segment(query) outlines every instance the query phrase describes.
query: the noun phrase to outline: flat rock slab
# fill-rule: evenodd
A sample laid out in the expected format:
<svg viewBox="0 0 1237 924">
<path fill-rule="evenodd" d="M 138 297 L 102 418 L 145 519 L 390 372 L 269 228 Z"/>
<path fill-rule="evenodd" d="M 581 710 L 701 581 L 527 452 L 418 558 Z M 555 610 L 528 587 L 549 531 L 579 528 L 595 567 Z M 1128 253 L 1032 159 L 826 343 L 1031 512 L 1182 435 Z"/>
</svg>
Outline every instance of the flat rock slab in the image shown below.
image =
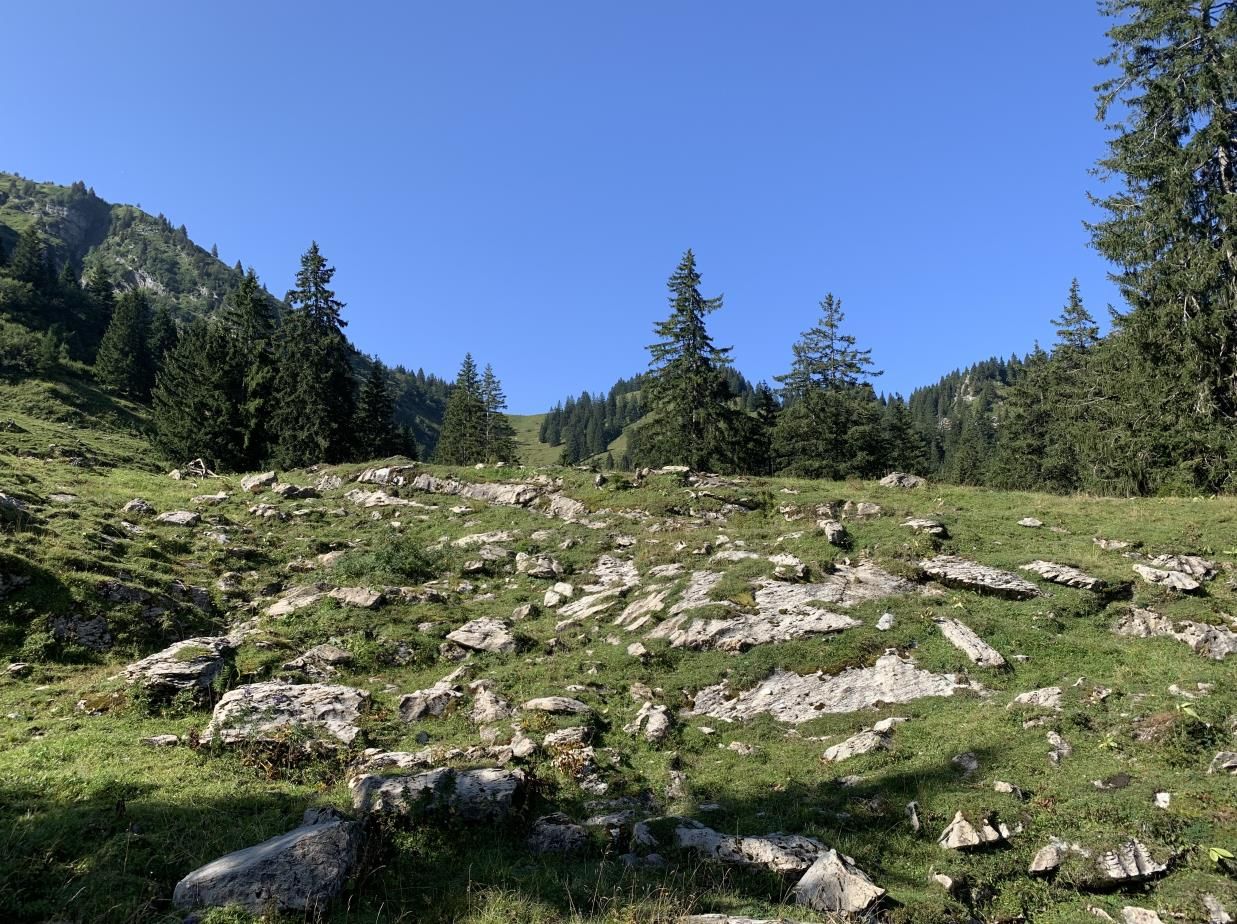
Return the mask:
<svg viewBox="0 0 1237 924">
<path fill-rule="evenodd" d="M 489 504 L 501 506 L 526 507 L 530 505 L 545 493 L 544 488 L 540 485 L 524 483 L 476 483 L 464 482 L 453 479 L 441 479 L 427 473 L 422 473 L 413 478 L 408 484 L 413 489 L 429 493 L 459 496 Z"/>
<path fill-rule="evenodd" d="M 201 738 L 204 743 L 217 740 L 224 744 L 238 744 L 250 742 L 271 742 L 298 735 L 329 739 L 348 744 L 354 740 L 359 732 L 357 722 L 369 702 L 370 694 L 366 691 L 350 687 L 324 684 L 293 684 L 280 681 L 270 681 L 237 687 L 224 695 L 215 707 L 211 720 Z"/>
<path fill-rule="evenodd" d="M 885 703 L 900 703 L 926 697 L 950 696 L 958 690 L 979 689 L 976 685 L 960 682 L 954 674 L 937 675 L 920 669 L 911 661 L 888 654 L 879 658 L 873 667 L 848 669 L 837 675 L 801 675 L 779 669 L 752 689 L 733 696 L 726 682 L 700 690 L 695 698 L 692 714 L 732 721 L 747 719 L 760 714 L 768 714 L 778 720 L 796 724 L 808 721 L 821 715 L 853 712 Z"/>
<path fill-rule="evenodd" d="M 947 538 L 947 529 L 941 522 L 933 519 L 912 517 L 905 520 L 901 525 L 912 530 L 939 538 Z"/>
<path fill-rule="evenodd" d="M 200 637 L 180 641 L 125 668 L 123 674 L 128 683 L 138 683 L 150 690 L 171 693 L 189 690 L 201 691 L 209 688 L 224 666 L 226 657 L 234 650 L 235 644 L 227 637 Z"/>
<path fill-rule="evenodd" d="M 1021 566 L 1021 570 L 1033 573 L 1050 582 L 1065 586 L 1099 592 L 1105 589 L 1106 583 L 1101 579 L 1092 576 L 1074 567 L 1041 560 L 1037 560 Z"/>
<path fill-rule="evenodd" d="M 938 556 L 918 563 L 927 576 L 949 587 L 964 589 L 1011 599 L 1029 599 L 1043 595 L 1037 586 L 1014 574 L 955 556 Z"/>
<path fill-rule="evenodd" d="M 801 638 L 816 634 L 834 633 L 860 625 L 859 621 L 849 616 L 813 608 L 805 608 L 801 611 L 784 613 L 778 612 L 751 614 L 738 614 L 729 617 L 706 619 L 679 616 L 665 621 L 648 634 L 649 638 L 668 638 L 672 646 L 696 649 L 718 649 L 728 651 L 742 651 L 757 645 Z"/>
<path fill-rule="evenodd" d="M 875 908 L 887 891 L 875 885 L 867 875 L 856 866 L 852 858 L 830 849 L 821 853 L 793 889 L 795 903 L 817 911 L 847 916 L 865 914 Z"/>
<path fill-rule="evenodd" d="M 983 640 L 969 627 L 957 620 L 946 618 L 936 618 L 934 621 L 944 637 L 955 647 L 964 653 L 974 663 L 982 667 L 1000 668 L 1005 667 L 1007 663 L 1004 657 L 995 649 Z"/>
<path fill-rule="evenodd" d="M 498 619 L 485 617 L 471 621 L 446 635 L 447 639 L 464 648 L 473 650 L 500 653 L 511 653 L 516 650 L 517 642 L 505 621 Z"/>
<path fill-rule="evenodd" d="M 369 814 L 415 815 L 425 812 L 444 812 L 469 821 L 499 820 L 508 816 L 524 791 L 525 777 L 522 771 L 491 768 L 468 770 L 437 768 L 411 776 L 384 776 L 369 774 L 356 777 L 349 782 L 354 809 Z"/>
<path fill-rule="evenodd" d="M 816 859 L 825 849 L 821 843 L 811 838 L 798 835 L 776 834 L 757 836 L 727 835 L 695 822 L 687 822 L 676 828 L 674 834 L 676 846 L 681 849 L 690 850 L 705 858 L 729 864 L 762 867 L 778 873 L 802 873 L 812 866 Z"/>
<path fill-rule="evenodd" d="M 520 708 L 524 711 L 532 711 L 553 714 L 566 714 L 581 715 L 591 713 L 591 707 L 576 699 L 563 696 L 549 696 L 529 700 L 523 703 Z"/>
<path fill-rule="evenodd" d="M 1190 646 L 1193 651 L 1212 660 L 1223 660 L 1231 654 L 1237 653 L 1237 632 L 1224 627 L 1189 621 L 1185 621 L 1175 626 L 1171 619 L 1148 609 L 1135 608 L 1118 619 L 1112 628 L 1115 634 L 1126 637 L 1144 638 L 1162 636 L 1172 637 Z"/>
<path fill-rule="evenodd" d="M 158 515 L 155 519 L 156 522 L 185 527 L 192 527 L 198 525 L 201 521 L 201 517 L 198 513 L 189 511 L 171 511 Z"/>
<path fill-rule="evenodd" d="M 1134 564 L 1133 568 L 1134 572 L 1147 583 L 1179 591 L 1185 593 L 1193 593 L 1202 588 L 1199 580 L 1183 572 L 1159 569 L 1143 564 Z"/>
<path fill-rule="evenodd" d="M 1167 872 L 1167 864 L 1155 861 L 1146 846 L 1136 839 L 1132 839 L 1112 850 L 1102 853 L 1096 860 L 1095 867 L 1099 883 L 1103 884 L 1120 885 L 1132 884 L 1149 880 Z"/>
<path fill-rule="evenodd" d="M 340 892 L 356 861 L 361 841 L 360 827 L 354 822 L 334 819 L 305 825 L 251 847 L 228 854 L 192 872 L 178 882 L 173 893 L 173 903 L 180 908 L 238 905 L 255 915 L 273 910 L 320 913 L 329 901 Z"/>
</svg>

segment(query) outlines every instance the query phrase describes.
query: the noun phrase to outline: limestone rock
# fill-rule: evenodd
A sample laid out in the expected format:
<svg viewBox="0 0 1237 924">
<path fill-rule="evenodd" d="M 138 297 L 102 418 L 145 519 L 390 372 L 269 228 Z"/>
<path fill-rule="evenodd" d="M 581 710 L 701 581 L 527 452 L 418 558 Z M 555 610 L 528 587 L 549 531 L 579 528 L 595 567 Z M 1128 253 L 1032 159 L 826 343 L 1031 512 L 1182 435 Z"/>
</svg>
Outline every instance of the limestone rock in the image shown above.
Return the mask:
<svg viewBox="0 0 1237 924">
<path fill-rule="evenodd" d="M 539 818 L 532 824 L 527 841 L 529 848 L 533 853 L 540 854 L 552 853 L 563 854 L 580 852 L 588 846 L 589 835 L 586 828 L 573 822 L 563 813 L 554 813 Z"/>
<path fill-rule="evenodd" d="M 939 845 L 945 849 L 966 850 L 980 848 L 1003 842 L 1008 838 L 1009 832 L 1003 825 L 999 826 L 994 825 L 991 818 L 986 818 L 977 826 L 968 821 L 962 812 L 958 811 L 951 822 L 945 829 L 938 840 Z"/>
<path fill-rule="evenodd" d="M 325 643 L 310 648 L 301 655 L 283 665 L 283 670 L 301 671 L 316 677 L 325 677 L 335 672 L 337 668 L 350 664 L 354 660 L 351 652 L 330 643 Z"/>
<path fill-rule="evenodd" d="M 371 699 L 367 691 L 345 686 L 318 684 L 290 684 L 279 680 L 240 686 L 223 695 L 215 707 L 211 721 L 200 738 L 204 743 L 217 740 L 224 744 L 276 741 L 291 734 L 306 734 L 350 744 L 359 733 L 358 720 Z"/>
<path fill-rule="evenodd" d="M 278 601 L 268 607 L 266 611 L 267 615 L 276 617 L 287 615 L 301 609 L 315 604 L 326 598 L 327 594 L 335 590 L 330 584 L 322 583 L 314 583 L 293 588 L 282 594 Z"/>
<path fill-rule="evenodd" d="M 927 576 L 947 586 L 980 592 L 1010 599 L 1028 599 L 1041 596 L 1041 591 L 1033 584 L 1013 574 L 958 557 L 945 555 L 922 561 L 919 565 Z"/>
<path fill-rule="evenodd" d="M 654 744 L 660 743 L 669 733 L 671 729 L 671 722 L 668 709 L 663 705 L 655 705 L 650 702 L 645 702 L 633 721 L 624 726 L 624 732 L 633 735 L 642 734 L 647 741 Z"/>
<path fill-rule="evenodd" d="M 1158 569 L 1142 564 L 1135 564 L 1132 569 L 1145 581 L 1152 584 L 1186 593 L 1191 593 L 1197 591 L 1201 588 L 1201 584 L 1198 580 L 1183 572 Z"/>
<path fill-rule="evenodd" d="M 1015 697 L 1011 705 L 1035 707 L 1060 711 L 1061 707 L 1063 691 L 1060 687 L 1046 687 L 1020 694 Z"/>
<path fill-rule="evenodd" d="M 926 485 L 926 480 L 920 477 L 911 474 L 894 472 L 879 480 L 879 484 L 886 487 L 893 487 L 906 489 L 917 488 Z"/>
<path fill-rule="evenodd" d="M 848 541 L 848 536 L 845 526 L 839 521 L 832 519 L 822 519 L 817 521 L 817 528 L 821 530 L 824 534 L 827 542 L 833 545 L 843 547 L 847 545 Z"/>
<path fill-rule="evenodd" d="M 201 522 L 201 517 L 198 513 L 189 511 L 172 511 L 158 515 L 155 519 L 156 522 L 185 527 L 193 527 L 197 525 Z"/>
<path fill-rule="evenodd" d="M 947 538 L 947 529 L 939 520 L 917 517 L 912 517 L 905 520 L 901 525 L 915 531 L 939 538 Z"/>
<path fill-rule="evenodd" d="M 240 484 L 241 490 L 247 493 L 256 494 L 260 493 L 274 486 L 278 480 L 277 474 L 273 471 L 246 476 L 240 480 Z"/>
<path fill-rule="evenodd" d="M 344 605 L 365 609 L 375 609 L 385 601 L 385 595 L 380 591 L 365 587 L 341 587 L 328 591 L 327 596 Z"/>
<path fill-rule="evenodd" d="M 1121 540 L 1107 539 L 1099 537 L 1094 537 L 1093 542 L 1104 551 L 1122 551 L 1129 548 L 1133 543 Z"/>
<path fill-rule="evenodd" d="M 200 637 L 181 641 L 126 667 L 122 673 L 130 684 L 140 684 L 149 690 L 165 694 L 172 694 L 184 691 L 200 692 L 208 689 L 225 665 L 225 658 L 235 649 L 232 640 L 226 637 Z"/>
<path fill-rule="evenodd" d="M 1073 567 L 1041 560 L 1037 560 L 1021 566 L 1021 570 L 1037 574 L 1042 578 L 1048 581 L 1065 586 L 1099 592 L 1104 590 L 1106 585 L 1103 580 L 1089 575 Z"/>
<path fill-rule="evenodd" d="M 1142 638 L 1161 636 L 1172 637 L 1188 645 L 1197 653 L 1214 660 L 1223 660 L 1230 654 L 1237 653 L 1237 633 L 1222 626 L 1186 621 L 1175 627 L 1170 619 L 1147 609 L 1133 608 L 1117 620 L 1112 629 L 1119 636 Z"/>
<path fill-rule="evenodd" d="M 524 711 L 530 711 L 543 712 L 551 714 L 567 714 L 582 715 L 591 713 L 591 708 L 586 704 L 576 699 L 563 696 L 549 696 L 529 700 L 523 703 L 520 708 Z"/>
<path fill-rule="evenodd" d="M 763 867 L 777 873 L 804 873 L 811 867 L 824 848 L 818 841 L 798 835 L 772 834 L 761 836 L 725 835 L 698 823 L 687 821 L 674 830 L 675 843 L 680 849 L 692 850 L 703 857 L 734 865 Z"/>
<path fill-rule="evenodd" d="M 890 744 L 890 735 L 887 727 L 886 731 L 881 731 L 871 728 L 864 729 L 841 742 L 828 748 L 824 753 L 822 760 L 828 763 L 834 763 L 874 751 L 887 749 Z"/>
<path fill-rule="evenodd" d="M 1043 526 L 1043 522 L 1037 518 L 1028 516 L 1023 518 L 1018 521 L 1018 525 L 1027 528 L 1039 528 Z"/>
<path fill-rule="evenodd" d="M 178 882 L 173 893 L 173 903 L 180 908 L 237 905 L 254 914 L 263 914 L 273 910 L 311 913 L 316 916 L 343 887 L 356 861 L 361 841 L 360 827 L 356 823 L 339 818 L 330 818 L 306 824 L 256 845 L 226 855 L 192 872 Z"/>
<path fill-rule="evenodd" d="M 1203 904 L 1205 909 L 1208 913 L 1208 924 L 1232 924 L 1233 919 L 1223 904 L 1213 895 L 1206 894 L 1202 898 Z"/>
<path fill-rule="evenodd" d="M 1237 775 L 1237 752 L 1229 751 L 1221 751 L 1215 755 L 1209 766 L 1208 773 L 1227 773 L 1231 775 Z"/>
<path fill-rule="evenodd" d="M 1121 911 L 1123 924 L 1165 924 L 1155 911 L 1134 906 L 1124 906 Z"/>
<path fill-rule="evenodd" d="M 1048 844 L 1038 850 L 1033 859 L 1028 869 L 1029 875 L 1040 876 L 1047 876 L 1056 872 L 1070 853 L 1085 857 L 1091 857 L 1090 852 L 1078 844 L 1067 842 L 1061 839 L 1053 837 Z"/>
<path fill-rule="evenodd" d="M 522 771 L 493 768 L 466 770 L 436 768 L 411 776 L 384 776 L 368 774 L 353 778 L 349 783 L 355 810 L 369 814 L 419 814 L 423 811 L 445 811 L 466 821 L 489 821 L 503 819 L 509 815 L 523 793 L 526 778 Z"/>
<path fill-rule="evenodd" d="M 366 469 L 355 479 L 359 483 L 364 483 L 384 485 L 401 486 L 407 482 L 408 476 L 415 472 L 418 467 L 416 463 L 405 463 Z"/>
<path fill-rule="evenodd" d="M 1173 554 L 1162 554 L 1151 559 L 1150 565 L 1155 568 L 1182 573 L 1201 580 L 1209 580 L 1215 576 L 1218 570 L 1216 563 L 1198 556 Z"/>
<path fill-rule="evenodd" d="M 103 616 L 86 617 L 82 616 L 56 616 L 51 620 L 50 627 L 53 637 L 59 642 L 74 643 L 94 652 L 101 652 L 110 648 L 113 642 L 108 623 Z"/>
<path fill-rule="evenodd" d="M 483 617 L 469 622 L 457 629 L 447 634 L 446 638 L 464 648 L 474 650 L 509 654 L 516 650 L 517 642 L 505 621 L 493 618 Z"/>
<path fill-rule="evenodd" d="M 831 848 L 821 853 L 793 889 L 795 903 L 817 911 L 838 914 L 843 916 L 862 915 L 872 910 L 886 893 L 884 889 L 875 885 L 864 872 L 855 865 L 853 859 Z"/>
<path fill-rule="evenodd" d="M 198 506 L 217 506 L 227 501 L 230 496 L 225 492 L 219 492 L 215 494 L 207 494 L 194 496 L 190 500 L 191 504 Z"/>
<path fill-rule="evenodd" d="M 1073 749 L 1071 744 L 1067 741 L 1058 733 L 1054 731 L 1047 732 L 1047 739 L 1050 746 L 1049 757 L 1050 762 L 1056 765 L 1073 754 Z"/>
<path fill-rule="evenodd" d="M 892 613 L 886 612 L 880 616 L 876 624 L 876 628 L 880 631 L 888 631 L 896 626 L 896 619 Z"/>
<path fill-rule="evenodd" d="M 509 702 L 488 689 L 482 689 L 475 694 L 469 719 L 476 725 L 487 725 L 505 720 L 512 715 L 513 710 Z"/>
<path fill-rule="evenodd" d="M 953 674 L 938 675 L 919 669 L 912 661 L 899 658 L 896 654 L 888 654 L 879 658 L 874 666 L 866 668 L 850 668 L 836 675 L 826 676 L 820 673 L 801 675 L 778 669 L 752 689 L 733 696 L 726 682 L 699 690 L 691 713 L 730 721 L 744 720 L 764 712 L 781 721 L 797 724 L 828 714 L 853 712 L 880 704 L 900 703 L 931 696 L 950 696 L 962 689 L 976 689 L 972 685 L 960 682 Z"/>
<path fill-rule="evenodd" d="M 499 506 L 527 507 L 543 495 L 543 488 L 534 484 L 513 484 L 497 482 L 483 483 L 471 483 L 458 481 L 454 479 L 441 479 L 427 473 L 423 473 L 418 475 L 408 483 L 413 489 L 430 493 L 453 495 Z"/>
<path fill-rule="evenodd" d="M 1007 663 L 1002 655 L 985 642 L 966 625 L 957 620 L 946 618 L 937 618 L 933 620 L 947 640 L 966 655 L 971 661 L 980 666 L 995 668 L 1005 667 Z"/>
<path fill-rule="evenodd" d="M 1145 881 L 1160 875 L 1167 871 L 1167 865 L 1154 860 L 1145 845 L 1135 839 L 1131 839 L 1115 849 L 1101 854 L 1096 861 L 1096 870 L 1100 883 L 1116 885 L 1127 885 Z"/>
<path fill-rule="evenodd" d="M 399 702 L 399 711 L 401 720 L 408 723 L 416 722 L 431 717 L 441 717 L 454 707 L 462 697 L 462 692 L 454 682 L 454 675 L 439 681 L 427 689 L 418 690 L 403 696 Z"/>
<path fill-rule="evenodd" d="M 125 504 L 122 508 L 122 512 L 134 516 L 147 516 L 154 515 L 156 511 L 155 507 L 145 500 L 138 498 L 134 498 Z"/>
</svg>

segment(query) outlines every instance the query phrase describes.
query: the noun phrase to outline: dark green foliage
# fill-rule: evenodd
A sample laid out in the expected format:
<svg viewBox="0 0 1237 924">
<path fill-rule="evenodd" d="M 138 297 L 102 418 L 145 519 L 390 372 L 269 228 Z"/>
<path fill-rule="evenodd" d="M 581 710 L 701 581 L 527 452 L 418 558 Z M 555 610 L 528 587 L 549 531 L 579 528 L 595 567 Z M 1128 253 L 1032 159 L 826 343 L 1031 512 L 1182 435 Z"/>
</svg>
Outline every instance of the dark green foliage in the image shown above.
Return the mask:
<svg viewBox="0 0 1237 924">
<path fill-rule="evenodd" d="M 480 381 L 479 394 L 485 411 L 484 424 L 484 444 L 487 461 L 515 462 L 517 457 L 516 452 L 515 432 L 506 415 L 507 401 L 501 383 L 494 372 L 491 365 L 487 363 Z"/>
<path fill-rule="evenodd" d="M 177 328 L 166 306 L 161 306 L 155 310 L 151 320 L 148 336 L 148 353 L 153 367 L 156 372 L 162 363 L 165 356 L 176 344 L 178 337 Z"/>
<path fill-rule="evenodd" d="M 277 319 L 272 300 L 259 283 L 256 275 L 251 269 L 243 278 L 239 286 L 226 297 L 219 321 L 232 340 L 232 356 L 239 366 L 244 393 L 242 409 L 244 458 L 248 467 L 258 467 L 267 459 L 270 449 L 270 435 L 268 425 L 276 371 Z"/>
<path fill-rule="evenodd" d="M 148 396 L 151 383 L 151 364 L 149 350 L 149 306 L 145 295 L 139 288 L 125 292 L 117 301 L 111 319 L 99 347 L 95 364 L 95 375 L 100 384 L 116 393 L 138 399 L 144 399 Z"/>
<path fill-rule="evenodd" d="M 435 460 L 441 464 L 472 464 L 485 460 L 485 444 L 486 408 L 481 396 L 481 384 L 474 361 L 470 353 L 465 356 L 448 399 L 441 432 L 436 449 Z"/>
<path fill-rule="evenodd" d="M 629 379 L 620 379 L 605 395 L 583 392 L 577 397 L 569 397 L 546 414 L 542 421 L 539 436 L 540 443 L 563 447 L 562 462 L 571 465 L 604 453 L 611 442 L 618 438 L 626 428 L 640 419 L 645 412 L 640 393 L 645 381 L 643 375 Z"/>
<path fill-rule="evenodd" d="M 300 467 L 322 461 L 333 462 L 349 459 L 353 448 L 351 428 L 355 415 L 356 390 L 348 342 L 343 334 L 342 304 L 329 287 L 335 270 L 327 265 L 315 241 L 303 256 L 295 287 L 285 298 L 292 308 L 282 327 L 271 404 L 272 459 L 284 467 Z"/>
<path fill-rule="evenodd" d="M 1101 177 L 1117 181 L 1117 188 L 1097 201 L 1108 217 L 1090 226 L 1094 247 L 1122 270 L 1114 276 L 1130 309 L 1116 317 L 1105 386 L 1123 410 L 1107 414 L 1100 440 L 1099 485 L 1141 491 L 1215 489 L 1229 485 L 1237 446 L 1237 226 L 1237 6 L 1232 3 L 1187 3 L 1180 0 L 1103 0 L 1100 10 L 1113 18 L 1110 54 L 1102 61 L 1112 72 L 1097 88 L 1100 119 L 1114 118 L 1107 156 L 1098 163 Z"/>
<path fill-rule="evenodd" d="M 685 464 L 697 470 L 730 467 L 738 413 L 731 405 L 731 393 L 722 371 L 730 364 L 729 349 L 716 347 L 706 328 L 705 317 L 722 306 L 721 296 L 707 300 L 700 293 L 701 278 L 696 268 L 694 255 L 689 248 L 669 280 L 671 315 L 654 327 L 660 340 L 648 347 L 651 357 L 647 388 L 650 417 L 640 426 L 640 459 L 648 464 Z"/>
<path fill-rule="evenodd" d="M 199 320 L 190 324 L 167 355 L 158 375 L 153 394 L 153 412 L 157 446 L 171 458 L 182 461 L 200 457 L 217 470 L 242 469 L 246 465 L 243 374 L 234 341 L 226 327 L 217 320 Z"/>
<path fill-rule="evenodd" d="M 375 359 L 371 362 L 369 374 L 362 385 L 358 401 L 354 431 L 356 450 L 361 458 L 377 458 L 400 453 L 407 454 L 407 437 L 397 425 L 394 418 L 395 402 L 387 370 L 381 362 Z"/>
<path fill-rule="evenodd" d="M 41 230 L 36 223 L 31 223 L 21 234 L 9 263 L 8 272 L 15 279 L 29 284 L 37 289 L 45 289 L 51 280 L 46 249 Z"/>
</svg>

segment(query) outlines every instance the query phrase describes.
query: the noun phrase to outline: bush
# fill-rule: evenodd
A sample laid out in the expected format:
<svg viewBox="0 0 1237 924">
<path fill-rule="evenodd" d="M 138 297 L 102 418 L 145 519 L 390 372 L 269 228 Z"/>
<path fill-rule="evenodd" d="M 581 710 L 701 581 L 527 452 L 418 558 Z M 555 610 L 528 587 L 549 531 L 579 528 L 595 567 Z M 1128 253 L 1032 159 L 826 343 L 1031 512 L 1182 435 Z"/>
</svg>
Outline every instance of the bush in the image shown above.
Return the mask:
<svg viewBox="0 0 1237 924">
<path fill-rule="evenodd" d="M 422 583 L 435 577 L 439 570 L 439 559 L 409 536 L 399 536 L 371 551 L 366 552 L 356 551 L 345 556 L 335 565 L 334 574 L 343 581 L 354 582 L 365 581 L 378 584 L 402 585 Z"/>
</svg>

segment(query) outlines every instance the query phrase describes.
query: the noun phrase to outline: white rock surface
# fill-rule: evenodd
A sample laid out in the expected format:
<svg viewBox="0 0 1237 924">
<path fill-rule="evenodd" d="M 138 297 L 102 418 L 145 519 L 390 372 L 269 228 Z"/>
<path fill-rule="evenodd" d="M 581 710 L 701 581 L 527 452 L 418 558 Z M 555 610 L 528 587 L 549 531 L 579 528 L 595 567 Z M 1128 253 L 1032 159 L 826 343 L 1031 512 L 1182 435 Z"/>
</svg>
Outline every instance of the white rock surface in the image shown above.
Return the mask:
<svg viewBox="0 0 1237 924">
<path fill-rule="evenodd" d="M 499 820 L 509 815 L 524 790 L 525 777 L 522 771 L 493 768 L 466 770 L 436 768 L 411 776 L 384 776 L 368 774 L 353 778 L 349 783 L 355 811 L 369 814 L 416 814 L 422 811 L 445 811 L 456 817 L 470 821 Z"/>
<path fill-rule="evenodd" d="M 224 744 L 276 741 L 290 734 L 306 734 L 349 744 L 359 735 L 358 720 L 369 702 L 370 694 L 366 691 L 350 687 L 321 684 L 290 684 L 279 680 L 240 686 L 226 693 L 215 706 L 211 721 L 200 738 L 204 743 L 217 740 Z"/>
<path fill-rule="evenodd" d="M 969 628 L 958 620 L 946 618 L 936 618 L 934 621 L 946 639 L 976 664 L 983 667 L 998 668 L 1005 667 L 1007 663 L 1004 657 Z"/>
<path fill-rule="evenodd" d="M 927 576 L 947 586 L 1013 599 L 1028 599 L 1041 596 L 1041 591 L 1033 584 L 1011 573 L 955 556 L 943 555 L 919 562 L 921 568 Z"/>
</svg>

